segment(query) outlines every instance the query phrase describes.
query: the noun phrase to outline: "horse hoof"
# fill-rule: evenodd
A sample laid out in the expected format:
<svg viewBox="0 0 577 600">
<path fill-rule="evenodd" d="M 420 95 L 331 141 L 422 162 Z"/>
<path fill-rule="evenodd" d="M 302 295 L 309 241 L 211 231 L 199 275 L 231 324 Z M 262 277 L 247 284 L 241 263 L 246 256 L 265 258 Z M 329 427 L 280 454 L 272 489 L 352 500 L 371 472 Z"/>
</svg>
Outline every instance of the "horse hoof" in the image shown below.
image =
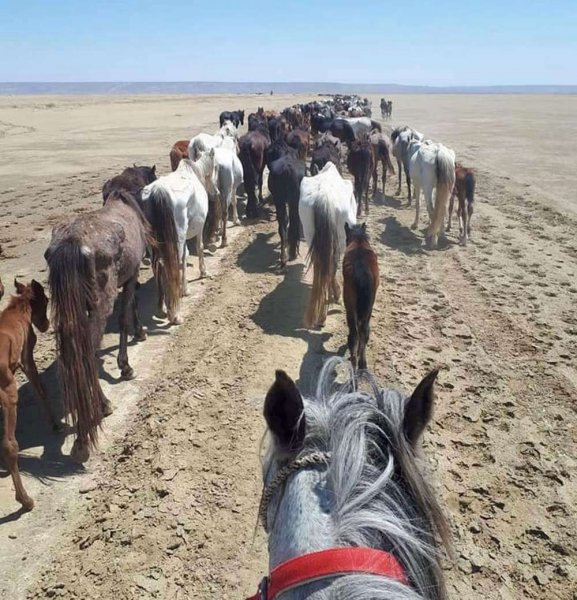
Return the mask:
<svg viewBox="0 0 577 600">
<path fill-rule="evenodd" d="M 70 455 L 73 460 L 78 463 L 82 464 L 88 461 L 90 454 L 87 445 L 82 445 L 75 439 Z"/>
<path fill-rule="evenodd" d="M 185 297 L 189 296 L 189 292 L 188 289 L 184 289 L 186 290 L 182 290 L 181 296 L 184 297 Z"/>
<path fill-rule="evenodd" d="M 63 429 L 63 425 L 62 423 L 58 421 L 54 421 L 52 424 L 52 431 L 56 433 L 61 432 Z"/>
<path fill-rule="evenodd" d="M 17 498 L 15 499 L 21 504 L 23 511 L 27 512 L 31 511 L 34 507 L 34 500 L 28 496 L 26 496 L 21 499 Z"/>
<path fill-rule="evenodd" d="M 113 413 L 113 409 L 111 404 L 109 400 L 105 399 L 102 403 L 102 411 L 103 417 L 107 417 L 111 415 Z"/>
<path fill-rule="evenodd" d="M 145 331 L 144 330 L 140 332 L 139 332 L 134 335 L 133 340 L 135 342 L 141 342 L 146 340 L 147 339 L 147 335 Z"/>
<path fill-rule="evenodd" d="M 208 277 L 207 272 L 205 271 L 200 273 L 200 279 L 204 279 Z"/>
<path fill-rule="evenodd" d="M 121 374 L 121 378 L 124 380 L 131 380 L 135 378 L 135 374 L 133 368 L 129 366 L 127 366 L 122 369 Z"/>
<path fill-rule="evenodd" d="M 176 316 L 172 318 L 170 323 L 173 325 L 179 325 L 183 324 L 184 320 L 183 319 L 180 315 L 176 315 Z"/>
<path fill-rule="evenodd" d="M 167 313 L 164 310 L 160 309 L 155 313 L 155 317 L 163 319 L 167 317 Z"/>
<path fill-rule="evenodd" d="M 411 223 L 411 229 L 413 230 L 417 229 L 417 223 L 413 223 L 412 225 Z"/>
<path fill-rule="evenodd" d="M 241 223 L 240 219 L 237 219 L 233 222 L 234 226 L 240 226 L 241 224 Z"/>
<path fill-rule="evenodd" d="M 221 250 L 222 248 L 226 248 L 228 246 L 228 242 L 222 241 L 220 245 Z"/>
</svg>

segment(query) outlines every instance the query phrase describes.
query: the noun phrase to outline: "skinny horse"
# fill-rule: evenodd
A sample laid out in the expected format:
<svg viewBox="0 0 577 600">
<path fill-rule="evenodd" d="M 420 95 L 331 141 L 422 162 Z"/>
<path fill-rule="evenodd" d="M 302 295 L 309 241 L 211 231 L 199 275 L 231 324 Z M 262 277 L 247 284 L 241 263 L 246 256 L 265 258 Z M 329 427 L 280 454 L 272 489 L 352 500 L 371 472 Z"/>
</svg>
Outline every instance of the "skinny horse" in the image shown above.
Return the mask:
<svg viewBox="0 0 577 600">
<path fill-rule="evenodd" d="M 326 362 L 318 378 L 316 395 L 304 399 L 292 379 L 279 369 L 264 401 L 264 414 L 271 440 L 263 465 L 263 489 L 259 513 L 260 520 L 268 536 L 270 578 L 263 580 L 260 593 L 252 597 L 290 600 L 347 598 L 351 599 L 444 600 L 448 597 L 441 563 L 442 551 L 451 547 L 449 529 L 432 487 L 422 474 L 421 437 L 433 415 L 435 371 L 427 375 L 408 397 L 394 389 L 382 389 L 371 375 L 364 371 L 357 373 L 343 359 L 334 357 Z"/>
<path fill-rule="evenodd" d="M 49 327 L 49 321 L 46 314 L 48 301 L 41 284 L 33 279 L 29 285 L 24 285 L 15 280 L 17 295 L 12 297 L 6 309 L 0 313 L 0 402 L 4 415 L 4 430 L 2 449 L 6 457 L 7 467 L 14 484 L 16 500 L 26 512 L 33 508 L 34 502 L 23 486 L 18 467 L 18 455 L 19 449 L 16 434 L 18 392 L 15 374 L 20 365 L 44 405 L 55 431 L 59 426 L 46 396 L 46 392 L 40 380 L 34 359 L 33 352 L 37 339 L 32 324 L 41 332 L 46 332 Z"/>
<path fill-rule="evenodd" d="M 300 187 L 299 212 L 305 239 L 309 249 L 307 259 L 313 270 L 313 282 L 310 299 L 305 316 L 305 327 L 318 327 L 324 325 L 327 313 L 327 303 L 339 301 L 340 289 L 336 279 L 336 274 L 341 255 L 345 248 L 345 222 L 353 226 L 356 222 L 356 203 L 351 182 L 342 178 L 334 164 L 329 161 L 317 176 L 303 178 Z"/>
<path fill-rule="evenodd" d="M 422 141 L 424 137 L 423 134 L 407 126 L 403 126 L 393 130 L 391 134 L 391 140 L 393 144 L 393 156 L 397 159 L 398 173 L 398 187 L 396 192 L 397 196 L 401 193 L 402 173 L 404 169 L 408 190 L 408 204 L 410 207 L 412 201 L 411 190 L 411 179 L 409 171 L 409 145 L 412 140 Z"/>
<path fill-rule="evenodd" d="M 373 175 L 373 193 L 376 194 L 378 190 L 378 185 L 377 181 L 378 175 L 378 164 L 381 163 L 382 169 L 382 179 L 383 197 L 385 194 L 386 178 L 388 169 L 395 175 L 395 170 L 390 158 L 391 149 L 389 141 L 385 135 L 376 131 L 372 131 L 370 137 L 371 143 L 373 147 L 374 162 Z"/>
<path fill-rule="evenodd" d="M 370 321 L 377 290 L 379 285 L 379 270 L 377 256 L 370 244 L 366 230 L 366 224 L 351 226 L 345 223 L 346 241 L 347 245 L 343 261 L 343 295 L 347 318 L 347 324 L 349 329 L 348 344 L 353 368 L 367 369 L 366 348 L 370 333 Z"/>
<path fill-rule="evenodd" d="M 112 313 L 119 286 L 122 287 L 120 314 L 120 346 L 117 361 L 123 379 L 133 379 L 134 372 L 128 361 L 127 347 L 129 323 L 132 319 L 136 341 L 144 340 L 146 336 L 138 316 L 136 290 L 140 265 L 147 246 L 152 248 L 156 246 L 150 227 L 135 198 L 128 192 L 121 190 L 109 193 L 102 208 L 61 223 L 54 228 L 51 241 L 45 255 L 49 268 L 49 281 L 53 319 L 65 408 L 76 428 L 77 435 L 71 454 L 74 460 L 85 463 L 89 457 L 90 449 L 96 446 L 98 429 L 103 418 L 113 411 L 100 386 L 96 356 L 108 318 Z"/>
<path fill-rule="evenodd" d="M 460 240 L 462 245 L 466 245 L 468 239 L 471 233 L 471 226 L 470 222 L 473 213 L 476 178 L 474 169 L 463 166 L 457 163 L 455 167 L 455 185 L 450 199 L 447 232 L 451 227 L 452 216 L 455 194 L 458 198 L 458 208 L 457 213 L 459 221 L 460 233 Z"/>
</svg>

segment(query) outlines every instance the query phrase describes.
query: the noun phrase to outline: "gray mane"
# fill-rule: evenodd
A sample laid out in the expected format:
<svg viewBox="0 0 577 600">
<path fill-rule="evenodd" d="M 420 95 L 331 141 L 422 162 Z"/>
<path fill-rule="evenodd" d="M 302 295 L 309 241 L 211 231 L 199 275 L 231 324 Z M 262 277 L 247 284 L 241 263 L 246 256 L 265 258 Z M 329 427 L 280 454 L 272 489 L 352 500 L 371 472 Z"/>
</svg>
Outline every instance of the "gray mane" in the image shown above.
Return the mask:
<svg viewBox="0 0 577 600">
<path fill-rule="evenodd" d="M 360 600 L 393 598 L 414 600 L 421 598 L 441 600 L 447 597 L 440 561 L 442 543 L 449 544 L 448 529 L 432 489 L 421 475 L 414 450 L 404 436 L 403 420 L 406 398 L 397 390 L 379 390 L 371 375 L 364 373 L 358 375 L 357 386 L 350 363 L 335 357 L 326 362 L 320 375 L 315 398 L 304 399 L 306 426 L 306 435 L 303 447 L 296 456 L 287 457 L 272 443 L 265 460 L 264 471 L 268 478 L 287 461 L 316 452 L 330 452 L 332 456 L 325 478 L 330 513 L 332 542 L 334 546 L 360 546 L 376 548 L 391 552 L 402 563 L 410 583 L 410 588 L 383 577 L 358 574 L 336 578 L 330 585 L 313 583 L 283 595 L 283 599 L 313 598 L 317 600 L 339 599 Z M 292 525 L 286 522 L 278 523 L 276 518 L 273 528 L 277 536 Z M 281 506 L 282 498 L 280 492 L 271 504 L 272 514 Z M 345 383 L 335 384 L 335 372 L 338 380 Z"/>
</svg>

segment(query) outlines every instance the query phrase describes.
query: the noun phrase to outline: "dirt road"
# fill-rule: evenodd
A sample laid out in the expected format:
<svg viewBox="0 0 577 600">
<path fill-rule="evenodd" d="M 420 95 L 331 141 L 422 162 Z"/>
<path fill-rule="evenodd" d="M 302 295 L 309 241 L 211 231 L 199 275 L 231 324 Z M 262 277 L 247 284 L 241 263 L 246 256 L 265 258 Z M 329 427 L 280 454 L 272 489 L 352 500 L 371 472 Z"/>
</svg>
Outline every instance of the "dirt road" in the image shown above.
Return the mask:
<svg viewBox="0 0 577 600">
<path fill-rule="evenodd" d="M 397 97 L 398 122 L 408 122 L 455 148 L 458 154 L 479 167 L 478 193 L 471 245 L 429 252 L 424 249 L 423 232 L 408 229 L 414 214 L 393 193 L 395 185 L 390 180 L 386 196 L 378 195 L 368 220 L 383 279 L 373 319 L 369 363 L 381 382 L 409 390 L 431 366 L 442 366 L 436 416 L 424 441 L 433 476 L 453 526 L 456 558 L 446 566 L 452 598 L 572 598 L 577 586 L 575 408 L 577 381 L 577 246 L 571 197 L 563 195 L 576 178 L 551 186 L 545 174 L 552 156 L 540 157 L 522 136 L 527 119 L 539 124 L 541 106 L 556 130 L 552 105 L 567 108 L 568 99 L 527 100 L 520 110 L 517 99 Z M 274 268 L 278 256 L 276 224 L 265 219 L 257 225 L 236 228 L 230 248 L 210 261 L 214 279 L 193 284 L 195 296 L 189 303 L 189 319 L 170 334 L 145 311 L 151 334 L 147 342 L 129 350 L 141 377 L 135 383 L 116 383 L 116 336 L 106 336 L 104 369 L 117 411 L 104 432 L 104 451 L 87 465 L 88 473 L 74 473 L 64 446 L 50 434 L 28 388 L 24 385 L 19 438 L 24 451 L 20 463 L 37 506 L 32 514 L 16 515 L 9 479 L 0 482 L 2 565 L 0 590 L 6 598 L 237 598 L 249 595 L 266 566 L 266 542 L 255 527 L 260 488 L 259 449 L 264 428 L 260 404 L 276 368 L 286 368 L 306 393 L 320 364 L 330 354 L 343 353 L 346 336 L 342 306 L 334 306 L 322 332 L 300 328 L 308 290 L 301 259 L 280 274 Z M 178 130 L 180 117 L 161 119 L 160 112 L 184 114 L 184 100 L 148 100 L 106 105 L 112 123 L 129 118 L 118 144 L 107 150 L 114 127 L 91 144 L 79 149 L 78 165 L 39 155 L 39 176 L 23 180 L 17 166 L 5 174 L 13 186 L 0 199 L 12 222 L 2 222 L 2 274 L 44 275 L 41 257 L 51 226 L 64 212 L 86 210 L 98 204 L 99 187 L 106 176 L 132 160 L 168 161 L 162 151 L 184 133 Z M 265 103 L 260 98 L 189 100 L 197 129 L 213 129 L 214 117 L 222 108 Z M 47 384 L 56 392 L 51 338 L 43 339 L 39 353 Z M 525 171 L 503 151 L 490 152 L 505 122 L 509 124 L 498 145 L 526 148 Z M 82 121 L 99 104 L 70 106 L 71 122 Z M 115 158 L 121 151 L 145 144 L 148 151 Z M 294 98 L 266 99 L 266 106 L 287 106 Z M 22 142 L 23 165 L 33 158 L 31 144 Z M 154 131 L 137 133 L 140 122 L 154 120 Z M 508 122 L 507 114 L 524 115 L 526 120 Z M 7 141 L 0 138 L 0 155 L 6 157 Z M 455 120 L 450 122 L 448 106 L 454 106 Z M 199 273 L 191 258 L 191 278 Z"/>
</svg>

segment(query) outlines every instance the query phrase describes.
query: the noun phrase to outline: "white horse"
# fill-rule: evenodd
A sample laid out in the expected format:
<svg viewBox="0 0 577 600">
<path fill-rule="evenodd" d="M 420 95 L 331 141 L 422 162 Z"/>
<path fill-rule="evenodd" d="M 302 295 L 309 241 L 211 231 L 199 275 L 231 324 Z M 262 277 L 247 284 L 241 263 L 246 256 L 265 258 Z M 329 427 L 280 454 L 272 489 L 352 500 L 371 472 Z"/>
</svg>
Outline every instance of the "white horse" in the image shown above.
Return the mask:
<svg viewBox="0 0 577 600">
<path fill-rule="evenodd" d="M 409 171 L 409 156 L 408 151 L 409 143 L 413 140 L 421 141 L 425 137 L 421 133 L 407 126 L 396 128 L 391 134 L 391 139 L 393 143 L 393 147 L 392 152 L 397 161 L 398 167 L 398 187 L 396 193 L 398 196 L 401 192 L 402 168 L 403 167 L 405 174 L 408 190 L 408 204 L 411 205 L 411 181 Z"/>
<path fill-rule="evenodd" d="M 237 140 L 238 136 L 238 130 L 230 120 L 226 120 L 220 128 L 218 133 L 219 133 L 226 137 L 231 137 Z"/>
<path fill-rule="evenodd" d="M 190 140 L 188 148 L 188 155 L 191 161 L 197 161 L 201 153 L 222 145 L 224 140 L 229 137 L 219 131 L 214 135 L 203 133 L 199 133 Z"/>
<path fill-rule="evenodd" d="M 346 244 L 345 223 L 351 226 L 356 224 L 357 204 L 354 196 L 352 183 L 342 178 L 333 162 L 328 162 L 317 176 L 303 178 L 300 187 L 299 214 L 303 227 L 304 236 L 309 249 L 308 258 L 313 268 L 313 283 L 311 295 L 305 318 L 305 326 L 310 327 L 322 326 L 326 320 L 327 302 L 339 301 L 340 289 L 336 279 L 336 271 Z"/>
<path fill-rule="evenodd" d="M 243 181 L 243 167 L 235 151 L 225 147 L 218 147 L 202 153 L 197 161 L 192 165 L 208 193 L 216 201 L 220 201 L 222 210 L 222 230 L 221 247 L 227 246 L 227 235 L 226 230 L 229 208 L 232 204 L 232 217 L 234 226 L 240 224 L 237 211 L 236 191 Z"/>
<path fill-rule="evenodd" d="M 181 261 L 182 296 L 188 295 L 186 269 L 188 252 L 186 240 L 196 238 L 196 249 L 199 261 L 200 278 L 206 277 L 206 269 L 204 259 L 203 236 L 203 229 L 208 213 L 208 196 L 204 186 L 199 179 L 189 159 L 182 159 L 175 171 L 158 179 L 142 189 L 142 198 L 145 210 L 148 200 L 154 195 L 158 194 L 167 196 L 170 200 L 178 236 L 178 250 Z"/>
<path fill-rule="evenodd" d="M 431 247 L 436 249 L 439 235 L 444 237 L 444 223 L 447 210 L 447 205 L 455 183 L 455 155 L 454 151 L 439 143 L 435 143 L 429 140 L 423 141 L 412 140 L 409 145 L 409 173 L 414 185 L 414 193 L 416 205 L 416 216 L 411 228 L 415 229 L 419 225 L 420 193 L 422 188 L 425 198 L 430 222 L 427 234 Z M 433 193 L 435 189 L 435 202 L 433 205 Z"/>
</svg>

